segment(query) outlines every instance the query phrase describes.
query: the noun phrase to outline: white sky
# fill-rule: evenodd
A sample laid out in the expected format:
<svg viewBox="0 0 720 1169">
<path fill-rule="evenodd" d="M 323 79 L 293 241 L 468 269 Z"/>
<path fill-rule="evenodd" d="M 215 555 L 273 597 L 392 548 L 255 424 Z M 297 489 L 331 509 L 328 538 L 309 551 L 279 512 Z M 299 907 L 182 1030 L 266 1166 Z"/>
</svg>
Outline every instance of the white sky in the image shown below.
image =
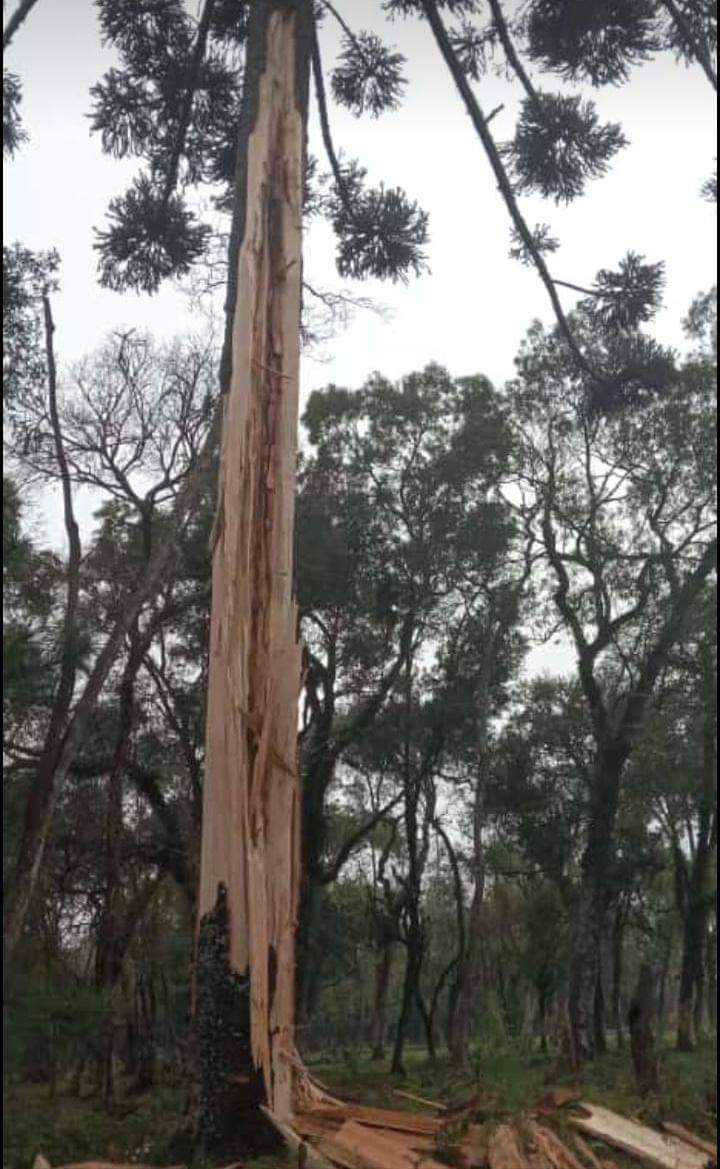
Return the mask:
<svg viewBox="0 0 720 1169">
<path fill-rule="evenodd" d="M 392 309 L 390 321 L 364 311 L 324 349 L 325 360 L 303 359 L 301 397 L 331 381 L 357 387 L 374 369 L 395 378 L 437 360 L 456 375 L 482 372 L 498 383 L 511 375 L 517 346 L 534 316 L 550 321 L 546 297 L 534 272 L 508 260 L 509 221 L 481 148 L 426 26 L 414 20 L 385 23 L 378 0 L 336 0 L 344 15 L 356 27 L 378 30 L 408 57 L 409 89 L 402 109 L 371 122 L 335 109 L 333 119 L 335 144 L 367 167 L 370 180 L 403 186 L 430 214 L 430 274 L 404 287 L 367 282 L 356 289 Z M 115 294 L 97 286 L 91 229 L 102 224 L 108 200 L 125 189 L 140 163 L 103 157 L 98 137 L 88 133 L 89 88 L 113 61 L 100 44 L 91 0 L 39 0 L 7 53 L 6 66 L 20 75 L 23 86 L 22 115 L 31 139 L 4 169 L 4 238 L 37 249 L 58 247 L 62 258 L 62 291 L 54 302 L 60 360 L 71 361 L 94 348 L 109 329 L 135 325 L 167 337 L 196 325 L 184 295 L 168 287 L 154 297 Z M 617 156 L 609 176 L 590 185 L 586 196 L 566 209 L 536 198 L 522 201 L 529 222 L 548 222 L 563 245 L 550 264 L 556 277 L 588 285 L 599 267 L 614 267 L 629 248 L 667 265 L 666 307 L 656 321 L 662 342 L 681 344 L 680 322 L 694 294 L 715 282 L 716 210 L 699 198 L 699 188 L 714 168 L 716 128 L 714 95 L 702 71 L 677 66 L 668 55 L 636 70 L 627 86 L 593 92 L 603 120 L 620 121 L 631 144 Z M 306 278 L 323 288 L 338 287 L 330 231 L 321 224 L 310 229 L 306 243 Z M 497 138 L 512 136 L 517 90 L 492 74 L 476 88 L 485 113 L 504 101 L 507 108 L 492 123 Z M 43 494 L 42 517 L 49 539 L 60 539 L 59 505 Z M 329 16 L 322 31 L 325 65 L 331 66 L 339 38 Z M 567 654 L 542 650 L 542 661 L 555 668 Z M 322 159 L 322 150 L 313 117 L 309 149 Z M 89 498 L 81 503 L 80 516 L 87 527 L 93 504 Z M 559 89 L 557 78 L 535 78 L 547 89 Z"/>
</svg>

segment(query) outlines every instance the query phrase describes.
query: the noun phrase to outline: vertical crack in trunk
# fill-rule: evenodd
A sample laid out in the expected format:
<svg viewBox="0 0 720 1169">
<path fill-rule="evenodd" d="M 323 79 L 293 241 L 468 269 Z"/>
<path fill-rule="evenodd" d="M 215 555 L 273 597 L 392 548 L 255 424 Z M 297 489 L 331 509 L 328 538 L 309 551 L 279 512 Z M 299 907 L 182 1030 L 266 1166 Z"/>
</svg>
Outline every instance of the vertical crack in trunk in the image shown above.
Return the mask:
<svg viewBox="0 0 720 1169">
<path fill-rule="evenodd" d="M 220 465 L 218 523 L 214 536 L 210 665 L 199 918 L 213 911 L 219 887 L 226 889 L 228 959 L 233 973 L 248 980 L 250 999 L 250 1048 L 253 1066 L 261 1073 L 268 1107 L 282 1121 L 292 1115 L 294 1040 L 294 957 L 299 877 L 299 786 L 296 761 L 297 713 L 301 668 L 296 611 L 292 595 L 292 563 L 298 398 L 302 204 L 305 138 L 305 117 L 297 61 L 299 43 L 296 4 L 271 4 L 266 26 L 264 67 L 258 83 L 255 121 L 247 142 L 245 225 L 239 252 L 230 387 L 226 403 Z"/>
</svg>

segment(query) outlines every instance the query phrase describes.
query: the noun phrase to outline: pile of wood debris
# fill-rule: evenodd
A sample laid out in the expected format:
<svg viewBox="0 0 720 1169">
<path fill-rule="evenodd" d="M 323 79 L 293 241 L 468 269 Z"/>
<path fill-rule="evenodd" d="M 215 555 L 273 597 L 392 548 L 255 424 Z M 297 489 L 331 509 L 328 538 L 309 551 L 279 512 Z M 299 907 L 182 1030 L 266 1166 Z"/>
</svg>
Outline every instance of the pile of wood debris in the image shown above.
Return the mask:
<svg viewBox="0 0 720 1169">
<path fill-rule="evenodd" d="M 653 1169 L 706 1169 L 717 1166 L 717 1147 L 676 1124 L 664 1123 L 661 1131 L 597 1105 L 581 1102 L 579 1093 L 563 1087 L 547 1094 L 528 1112 L 512 1120 L 484 1119 L 477 1100 L 455 1109 L 434 1105 L 434 1114 L 375 1108 L 323 1098 L 309 1101 L 284 1134 L 289 1145 L 298 1151 L 298 1163 L 312 1169 L 447 1169 L 448 1162 L 463 1169 L 618 1169 L 610 1156 L 613 1149 Z"/>
<path fill-rule="evenodd" d="M 598 1105 L 584 1103 L 573 1089 L 558 1088 L 540 1099 L 533 1109 L 514 1119 L 483 1119 L 477 1100 L 455 1108 L 418 1100 L 433 1107 L 434 1113 L 384 1109 L 339 1101 L 320 1091 L 306 1096 L 290 1127 L 273 1119 L 303 1169 L 447 1169 L 450 1164 L 462 1169 L 619 1169 L 608 1153 L 616 1149 L 641 1165 L 658 1169 L 716 1169 L 717 1147 L 680 1126 L 666 1121 L 660 1131 Z M 60 1169 L 150 1169 L 142 1166 L 117 1166 L 99 1162 L 88 1162 Z M 32 1169 L 51 1169 L 47 1161 L 39 1155 Z M 243 1169 L 240 1163 L 225 1169 Z"/>
</svg>

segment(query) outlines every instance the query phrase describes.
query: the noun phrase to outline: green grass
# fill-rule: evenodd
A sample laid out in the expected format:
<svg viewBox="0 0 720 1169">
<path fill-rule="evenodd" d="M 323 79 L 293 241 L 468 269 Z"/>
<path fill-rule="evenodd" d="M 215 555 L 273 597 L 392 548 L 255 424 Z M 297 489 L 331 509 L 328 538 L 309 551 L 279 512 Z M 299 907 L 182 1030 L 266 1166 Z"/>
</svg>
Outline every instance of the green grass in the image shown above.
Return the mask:
<svg viewBox="0 0 720 1169">
<path fill-rule="evenodd" d="M 711 1110 L 711 1099 L 716 1087 L 716 1045 L 708 1042 L 691 1053 L 680 1053 L 669 1047 L 660 1050 L 661 1094 L 645 1101 L 637 1093 L 628 1052 L 609 1052 L 575 1074 L 559 1069 L 557 1058 L 510 1047 L 482 1052 L 475 1058 L 472 1075 L 460 1077 L 443 1059 L 433 1069 L 421 1049 L 409 1049 L 405 1062 L 406 1076 L 391 1078 L 386 1065 L 367 1060 L 314 1063 L 310 1066 L 319 1079 L 340 1096 L 377 1106 L 412 1107 L 404 1098 L 392 1095 L 394 1087 L 442 1103 L 458 1102 L 477 1089 L 485 1115 L 500 1115 L 522 1111 L 552 1086 L 577 1085 L 586 1099 L 654 1124 L 661 1119 L 675 1120 L 702 1135 L 715 1136 L 716 1119 Z"/>
<path fill-rule="evenodd" d="M 471 1074 L 460 1076 L 443 1059 L 433 1068 L 421 1049 L 408 1049 L 405 1077 L 391 1078 L 387 1065 L 366 1059 L 312 1062 L 311 1071 L 340 1097 L 378 1106 L 405 1108 L 421 1107 L 393 1094 L 394 1087 L 445 1104 L 466 1099 L 477 1090 L 481 1112 L 488 1117 L 498 1117 L 526 1110 L 550 1085 L 577 1084 L 585 1098 L 654 1124 L 661 1118 L 674 1120 L 712 1139 L 717 1126 L 710 1097 L 716 1086 L 716 1046 L 708 1043 L 691 1054 L 679 1053 L 668 1047 L 660 1051 L 662 1095 L 644 1102 L 636 1092 L 628 1053 L 610 1052 L 575 1076 L 560 1071 L 556 1059 L 512 1047 L 486 1049 L 477 1056 Z M 4 1095 L 3 1169 L 29 1169 L 39 1151 L 54 1165 L 93 1158 L 160 1165 L 168 1164 L 167 1145 L 176 1128 L 183 1101 L 183 1089 L 164 1086 L 145 1096 L 120 1098 L 117 1110 L 108 1114 L 99 1101 L 77 1098 L 60 1093 L 54 1102 L 49 1100 L 47 1085 L 5 1084 Z M 286 1169 L 292 1162 L 279 1156 L 247 1163 L 246 1169 Z"/>
<path fill-rule="evenodd" d="M 99 1100 L 59 1093 L 55 1101 L 49 1100 L 47 1085 L 4 1084 L 3 1169 L 30 1169 L 37 1153 L 41 1152 L 52 1166 L 92 1159 L 160 1165 L 168 1164 L 168 1144 L 176 1129 L 184 1101 L 183 1089 L 162 1086 L 145 1095 L 125 1098 L 121 1095 L 115 1108 L 109 1113 Z M 284 1156 L 247 1161 L 245 1169 L 287 1169 L 289 1162 Z M 200 1163 L 193 1169 L 206 1169 Z"/>
</svg>

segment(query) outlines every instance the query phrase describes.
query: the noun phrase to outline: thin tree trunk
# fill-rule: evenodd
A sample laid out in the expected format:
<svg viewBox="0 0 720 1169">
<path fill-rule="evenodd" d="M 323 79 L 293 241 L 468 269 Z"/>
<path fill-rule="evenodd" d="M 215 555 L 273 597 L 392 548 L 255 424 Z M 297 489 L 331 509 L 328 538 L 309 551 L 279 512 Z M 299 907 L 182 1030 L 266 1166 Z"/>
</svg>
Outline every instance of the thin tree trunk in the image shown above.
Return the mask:
<svg viewBox="0 0 720 1169">
<path fill-rule="evenodd" d="M 710 1034 L 716 1033 L 717 1023 L 717 925 L 708 930 L 707 937 L 706 965 L 707 975 L 706 985 L 707 1001 L 707 1017 Z"/>
<path fill-rule="evenodd" d="M 494 660 L 499 632 L 490 634 L 487 639 L 485 663 L 479 679 L 475 730 L 477 751 L 476 775 L 473 799 L 473 848 L 472 861 L 473 891 L 465 934 L 465 944 L 458 971 L 458 994 L 453 1028 L 451 1058 L 457 1067 L 467 1066 L 472 1020 L 478 1009 L 482 980 L 483 956 L 483 916 L 486 868 L 483 835 L 485 824 L 485 805 L 489 766 L 488 742 L 489 702 L 489 668 Z"/>
<path fill-rule="evenodd" d="M 598 956 L 597 972 L 593 1010 L 593 1022 L 595 1049 L 596 1053 L 603 1054 L 607 1052 L 607 1042 L 605 1030 L 605 999 L 603 979 L 603 973 L 602 952 Z"/>
<path fill-rule="evenodd" d="M 657 1009 L 657 1032 L 660 1043 L 664 1041 L 667 1023 L 668 985 L 673 947 L 672 934 L 668 931 L 665 938 L 662 952 Z"/>
<path fill-rule="evenodd" d="M 302 258 L 301 241 L 310 6 L 305 0 L 264 0 L 252 6 L 242 119 L 247 131 L 243 227 L 240 246 L 230 388 L 224 420 L 218 507 L 213 536 L 212 614 L 200 885 L 197 978 L 197 1024 L 201 1081 L 201 1130 L 206 1141 L 240 1154 L 267 1143 L 267 1128 L 257 1107 L 264 1099 L 278 1119 L 286 1121 L 293 1112 L 295 931 L 300 877 L 300 799 L 296 755 L 301 656 L 296 636 L 297 619 L 291 591 L 299 360 L 299 332 Z M 227 1025 L 236 1030 L 231 1052 L 227 1047 Z M 231 1067 L 214 1064 L 215 1058 L 231 1060 Z"/>
<path fill-rule="evenodd" d="M 82 551 L 78 525 L 75 518 L 70 471 L 66 457 L 57 398 L 58 387 L 54 343 L 55 328 L 48 291 L 42 297 L 48 384 L 48 409 L 62 490 L 64 523 L 68 544 L 67 583 L 61 641 L 60 673 L 40 758 L 27 800 L 20 844 L 14 866 L 13 880 L 4 904 L 4 943 L 6 955 L 11 956 L 21 936 L 26 915 L 33 893 L 50 827 L 50 814 L 56 783 L 56 770 L 63 746 L 67 722 L 74 695 L 78 661 L 78 612 Z"/>
<path fill-rule="evenodd" d="M 612 933 L 612 978 L 611 1001 L 611 1016 L 616 1035 L 616 1042 L 618 1050 L 623 1050 L 625 1046 L 625 1040 L 622 1015 L 622 995 L 625 917 L 623 906 L 618 905 L 615 910 Z"/>
</svg>

